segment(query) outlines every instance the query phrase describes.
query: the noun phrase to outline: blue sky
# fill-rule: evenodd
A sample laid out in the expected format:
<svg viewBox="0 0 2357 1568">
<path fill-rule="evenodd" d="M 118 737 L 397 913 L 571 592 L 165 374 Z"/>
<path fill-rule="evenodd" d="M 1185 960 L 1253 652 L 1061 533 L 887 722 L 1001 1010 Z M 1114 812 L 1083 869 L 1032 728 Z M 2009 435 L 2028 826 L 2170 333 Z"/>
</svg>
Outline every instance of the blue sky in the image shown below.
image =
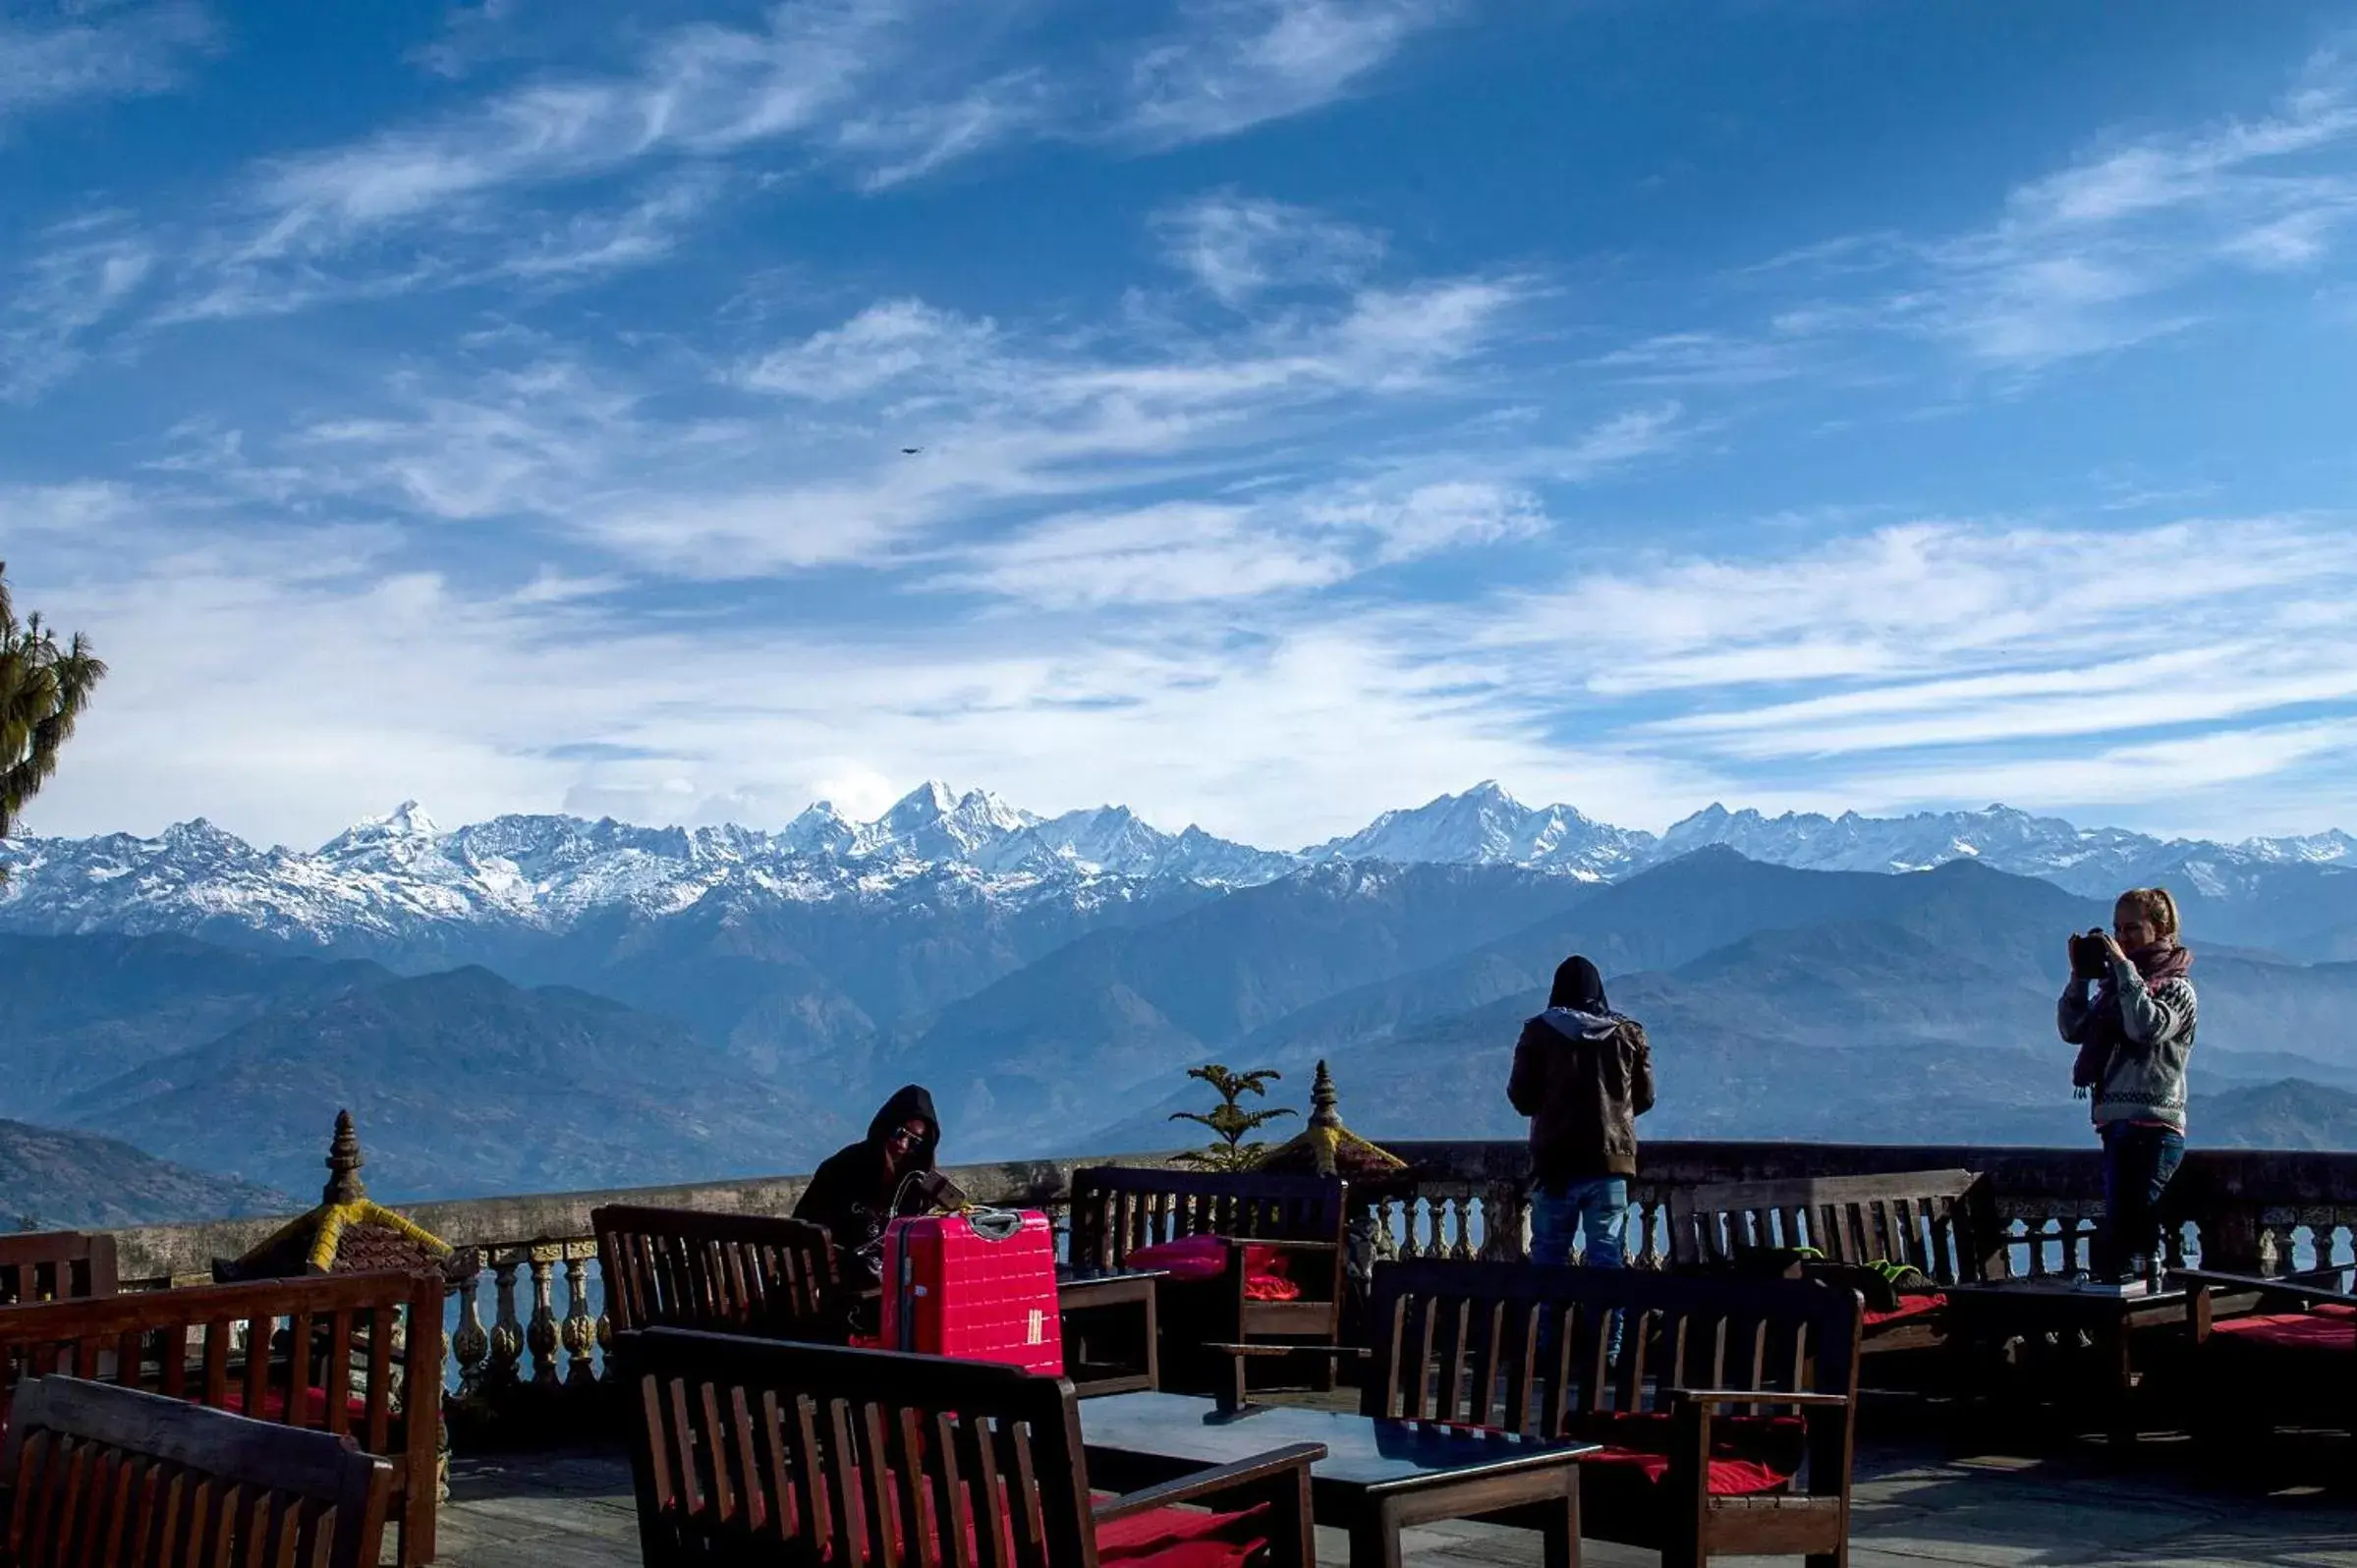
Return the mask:
<svg viewBox="0 0 2357 1568">
<path fill-rule="evenodd" d="M 2348 429 L 2357 325 L 2357 37 L 2340 8 L 1312 0 L 829 0 L 769 6 L 0 4 L 0 547 L 23 600 L 91 634 L 117 670 L 31 827 L 146 830 L 199 812 L 256 839 L 309 843 L 410 795 L 449 821 L 522 809 L 774 825 L 816 796 L 867 812 L 928 775 L 985 786 L 1039 812 L 1107 802 L 1264 843 L 1305 843 L 1479 778 L 1648 828 L 1711 802 L 1837 811 L 2010 804 L 2159 830 L 2237 835 L 2357 821 L 2357 450 Z"/>
</svg>

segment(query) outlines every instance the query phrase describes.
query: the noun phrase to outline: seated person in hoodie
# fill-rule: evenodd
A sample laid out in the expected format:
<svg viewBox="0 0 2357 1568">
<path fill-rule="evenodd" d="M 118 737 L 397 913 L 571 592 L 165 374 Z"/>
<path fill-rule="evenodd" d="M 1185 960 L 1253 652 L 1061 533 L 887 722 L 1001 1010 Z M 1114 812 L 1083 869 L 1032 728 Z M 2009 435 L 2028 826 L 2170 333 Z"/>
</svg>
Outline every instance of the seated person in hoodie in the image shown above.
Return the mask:
<svg viewBox="0 0 2357 1568">
<path fill-rule="evenodd" d="M 881 1282 L 883 1234 L 892 1217 L 930 1212 L 938 1189 L 931 1180 L 941 1131 L 928 1091 L 911 1084 L 897 1091 L 874 1115 L 864 1141 L 843 1148 L 818 1166 L 794 1209 L 794 1217 L 823 1225 L 835 1242 L 844 1285 L 852 1292 L 870 1291 Z"/>
<path fill-rule="evenodd" d="M 1629 1179 L 1637 1171 L 1635 1119 L 1656 1103 L 1648 1041 L 1642 1026 L 1610 1009 L 1597 966 L 1576 954 L 1557 968 L 1545 1012 L 1526 1022 L 1516 1049 L 1507 1094 L 1516 1111 L 1531 1118 L 1529 1142 L 1533 1163 L 1531 1261 L 1553 1264 L 1571 1262 L 1574 1237 L 1585 1233 L 1585 1262 L 1591 1266 L 1618 1266 L 1625 1260 Z"/>
</svg>

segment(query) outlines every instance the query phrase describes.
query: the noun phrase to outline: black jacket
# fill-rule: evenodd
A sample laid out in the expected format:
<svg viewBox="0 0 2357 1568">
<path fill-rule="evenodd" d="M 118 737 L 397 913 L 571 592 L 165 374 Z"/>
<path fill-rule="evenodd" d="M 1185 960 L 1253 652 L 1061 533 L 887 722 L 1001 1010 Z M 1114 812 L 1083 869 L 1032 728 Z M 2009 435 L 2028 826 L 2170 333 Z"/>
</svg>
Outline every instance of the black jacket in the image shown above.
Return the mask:
<svg viewBox="0 0 2357 1568">
<path fill-rule="evenodd" d="M 1572 1181 L 1637 1173 L 1636 1118 L 1654 1106 L 1655 1089 L 1646 1033 L 1633 1019 L 1552 1006 L 1525 1025 L 1515 1054 L 1507 1094 L 1516 1111 L 1531 1118 L 1530 1145 L 1535 1184 L 1551 1188 Z"/>
<path fill-rule="evenodd" d="M 909 1085 L 894 1093 L 876 1113 L 863 1142 L 844 1147 L 818 1166 L 794 1209 L 794 1217 L 823 1225 L 834 1239 L 846 1279 L 856 1280 L 855 1264 L 871 1278 L 880 1278 L 881 1257 L 877 1246 L 891 1217 L 924 1211 L 929 1206 L 926 1197 L 906 1180 L 911 1173 L 933 1171 L 941 1130 L 929 1092 L 920 1086 Z M 922 1121 L 927 1132 L 895 1172 L 887 1172 L 886 1144 L 893 1130 L 912 1120 Z"/>
</svg>

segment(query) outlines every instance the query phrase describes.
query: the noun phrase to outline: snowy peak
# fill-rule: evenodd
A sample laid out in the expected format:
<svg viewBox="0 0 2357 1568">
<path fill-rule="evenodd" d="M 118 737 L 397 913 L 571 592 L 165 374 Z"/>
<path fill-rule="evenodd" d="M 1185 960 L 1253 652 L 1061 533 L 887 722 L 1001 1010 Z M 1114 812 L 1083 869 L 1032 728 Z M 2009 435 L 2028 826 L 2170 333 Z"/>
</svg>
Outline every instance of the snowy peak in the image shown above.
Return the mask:
<svg viewBox="0 0 2357 1568">
<path fill-rule="evenodd" d="M 1973 859 L 2011 873 L 2043 877 L 2086 896 L 2098 896 L 2185 864 L 2189 849 L 2237 856 L 2221 846 L 2191 846 L 2114 828 L 2081 829 L 2067 821 L 1997 805 L 1976 812 L 1927 812 L 1883 819 L 1846 812 L 1838 817 L 1789 812 L 1771 818 L 1750 809 L 1733 812 L 1716 804 L 1674 824 L 1660 837 L 1657 858 L 1672 858 L 1709 846 L 1725 846 L 1751 859 L 1802 868 L 1884 873 L 1928 869 L 1960 859 Z"/>
<path fill-rule="evenodd" d="M 1313 859 L 1482 865 L 1503 864 L 1599 878 L 1625 868 L 1652 848 L 1652 835 L 1599 825 L 1570 806 L 1525 807 L 1493 781 L 1487 781 L 1460 795 L 1443 795 L 1418 808 L 1383 812 L 1364 830 L 1304 852 Z"/>
<path fill-rule="evenodd" d="M 859 839 L 855 826 L 841 815 L 830 802 L 820 801 L 807 808 L 790 822 L 780 835 L 781 842 L 793 853 L 839 857 L 849 852 Z"/>
<path fill-rule="evenodd" d="M 961 797 L 940 781 L 929 781 L 895 804 L 859 837 L 856 848 L 865 855 L 924 863 L 968 860 L 1032 825 L 1037 819 L 984 791 L 971 791 Z"/>
<path fill-rule="evenodd" d="M 1173 836 L 1116 805 L 1037 817 L 986 792 L 927 781 L 870 822 L 851 821 L 828 803 L 814 804 L 776 833 L 744 827 L 651 827 L 560 815 L 509 815 L 444 832 L 415 802 L 355 826 L 313 853 L 258 849 L 199 817 L 148 839 L 122 833 L 84 840 L 21 839 L 2 846 L 13 875 L 0 885 L 0 924 L 20 930 L 249 933 L 329 950 L 369 951 L 444 942 L 458 927 L 557 931 L 605 909 L 657 919 L 713 898 L 804 901 L 886 897 L 950 881 L 1008 907 L 1042 898 L 1122 898 L 1172 880 L 1212 888 L 1258 885 L 1300 870 L 1380 883 L 1386 864 L 1504 865 L 1592 880 L 1617 878 L 1703 849 L 1802 868 L 1887 872 L 1925 869 L 1967 858 L 2096 897 L 2151 881 L 2217 895 L 2248 894 L 2288 869 L 2331 877 L 2357 873 L 2357 838 L 2339 831 L 2224 845 L 2089 828 L 2004 807 L 1885 818 L 1706 808 L 1656 837 L 1598 822 L 1568 805 L 1526 807 L 1494 781 L 1378 816 L 1361 831 L 1295 854 L 1263 850 L 1190 827 Z"/>
</svg>

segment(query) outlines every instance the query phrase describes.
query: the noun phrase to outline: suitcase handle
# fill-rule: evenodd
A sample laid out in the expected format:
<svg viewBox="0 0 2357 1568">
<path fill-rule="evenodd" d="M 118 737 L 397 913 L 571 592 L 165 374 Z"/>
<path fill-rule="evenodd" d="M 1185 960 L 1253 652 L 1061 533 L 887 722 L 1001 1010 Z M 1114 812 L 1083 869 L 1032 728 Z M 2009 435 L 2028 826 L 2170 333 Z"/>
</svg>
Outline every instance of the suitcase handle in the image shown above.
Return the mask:
<svg viewBox="0 0 2357 1568">
<path fill-rule="evenodd" d="M 976 1205 L 965 1210 L 964 1216 L 977 1236 L 993 1242 L 1008 1240 L 1022 1229 L 1024 1214 L 1018 1210 Z"/>
</svg>

